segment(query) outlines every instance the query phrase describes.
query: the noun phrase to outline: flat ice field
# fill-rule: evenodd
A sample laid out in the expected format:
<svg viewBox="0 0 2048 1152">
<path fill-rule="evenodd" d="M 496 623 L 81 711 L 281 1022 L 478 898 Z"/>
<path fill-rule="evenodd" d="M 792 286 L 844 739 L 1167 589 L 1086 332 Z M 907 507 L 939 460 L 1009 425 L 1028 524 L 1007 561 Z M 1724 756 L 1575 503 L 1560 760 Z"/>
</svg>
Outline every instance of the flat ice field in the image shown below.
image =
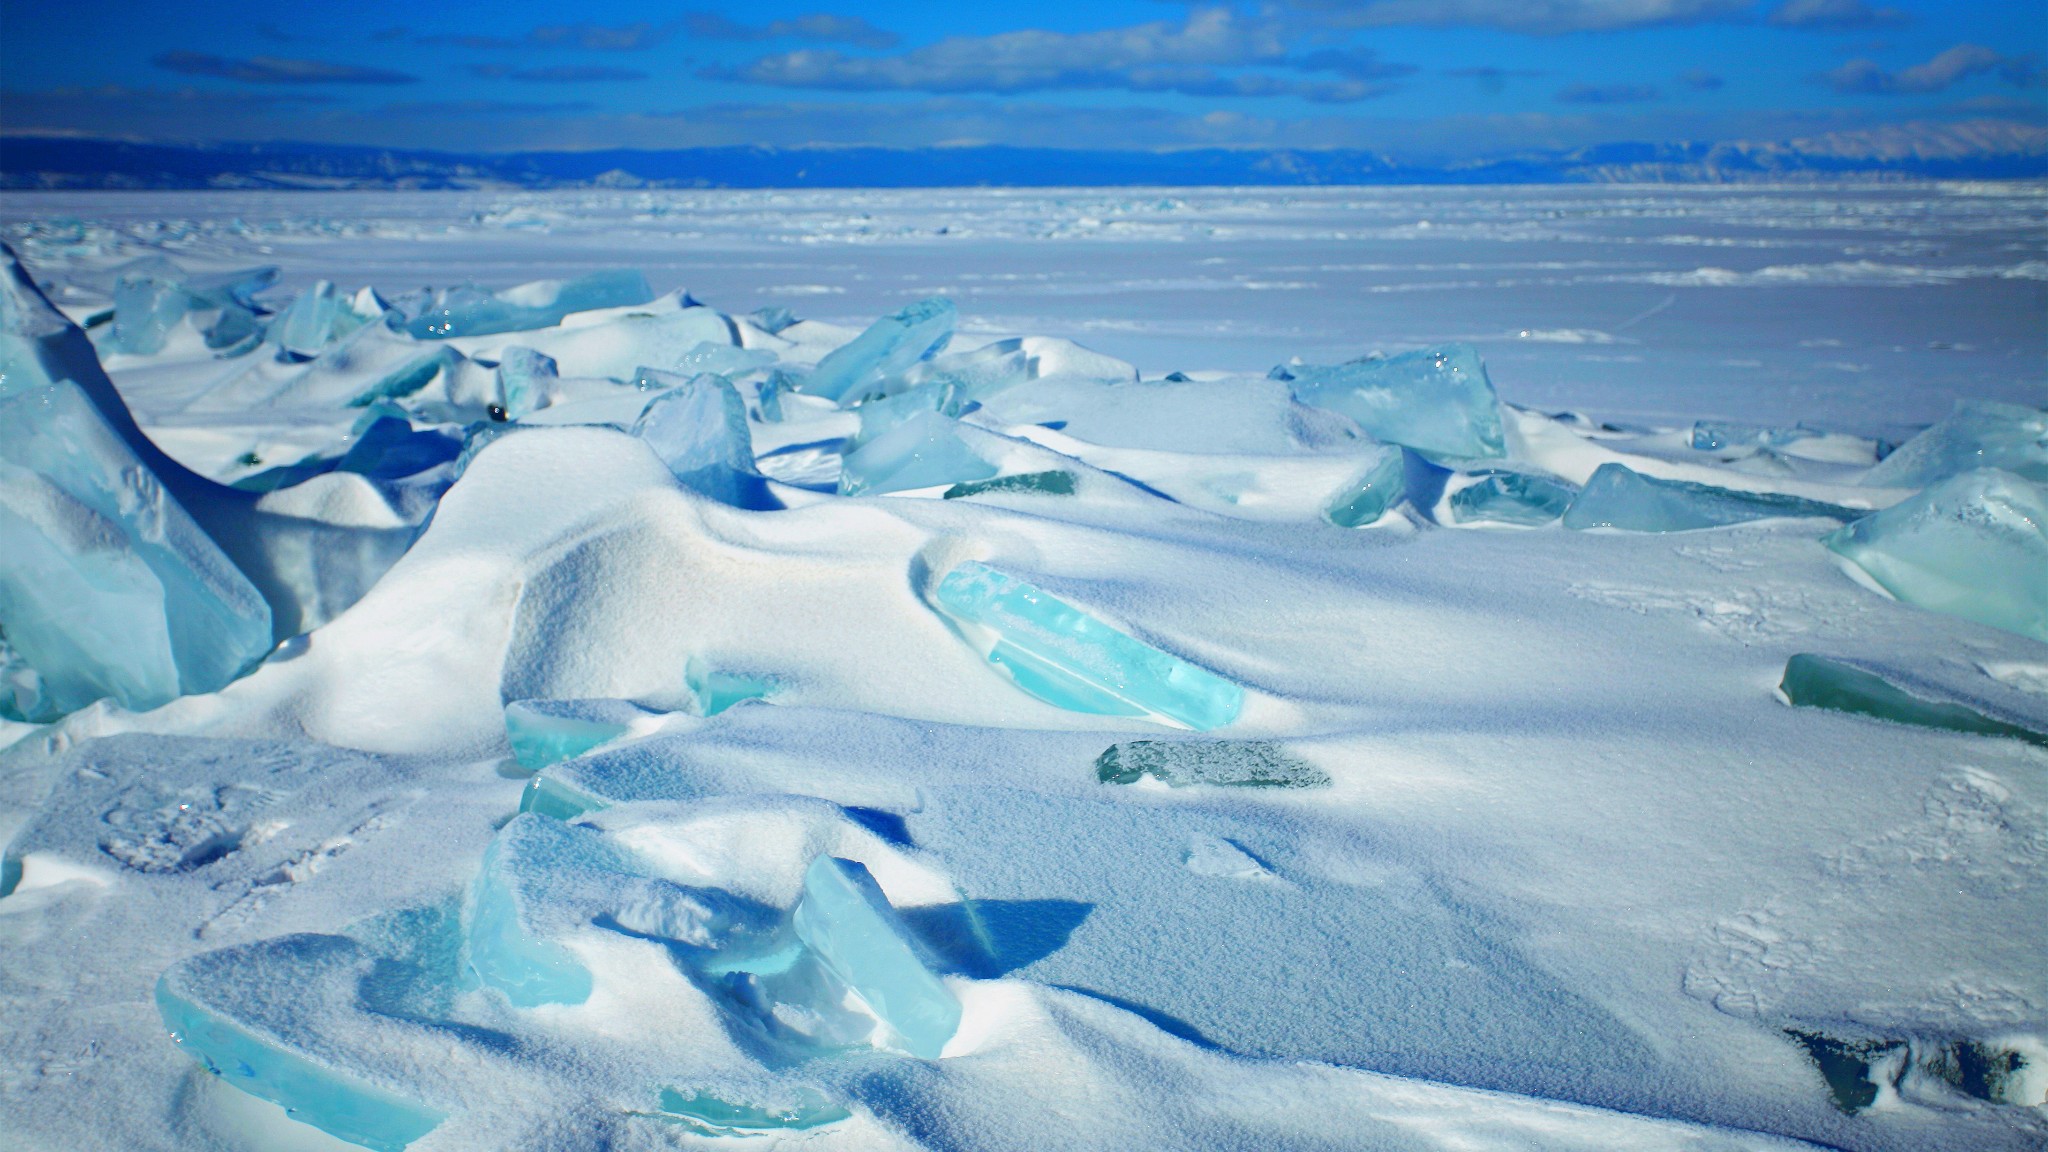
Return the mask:
<svg viewBox="0 0 2048 1152">
<path fill-rule="evenodd" d="M 0 1037 L 0 1143 L 14 1149 L 237 1149 L 2041 1149 L 2048 1135 L 2048 187 L 770 192 L 11 194 L 0 202 Z"/>
</svg>

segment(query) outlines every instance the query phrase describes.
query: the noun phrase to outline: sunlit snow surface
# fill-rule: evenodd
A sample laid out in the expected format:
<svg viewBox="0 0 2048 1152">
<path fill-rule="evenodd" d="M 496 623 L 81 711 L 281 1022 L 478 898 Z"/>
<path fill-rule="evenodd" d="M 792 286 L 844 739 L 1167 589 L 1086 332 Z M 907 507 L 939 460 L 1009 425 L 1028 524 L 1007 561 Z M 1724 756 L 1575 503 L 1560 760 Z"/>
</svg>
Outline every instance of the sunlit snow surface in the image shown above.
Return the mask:
<svg viewBox="0 0 2048 1152">
<path fill-rule="evenodd" d="M 443 194 L 9 194 L 0 230 L 55 303 L 90 332 L 136 420 L 171 455 L 322 541 L 370 530 L 415 543 L 371 588 L 323 588 L 316 628 L 228 689 L 137 716 L 101 703 L 49 728 L 0 728 L 0 1143 L 31 1149 L 338 1148 L 658 1148 L 780 1140 L 815 1148 L 2040 1148 L 2048 1134 L 2048 658 L 2038 410 L 2048 403 L 2048 188 L 2004 185 L 1885 188 Z M 1455 389 L 1469 441 L 1376 445 L 1299 381 L 1363 355 L 1465 343 L 1485 362 Z M 1103 707 L 992 665 L 985 620 L 947 589 L 992 572 L 1086 622 L 1054 637 L 1067 675 L 1196 677 L 1203 707 Z M 938 296 L 958 307 L 950 344 L 921 329 L 847 379 L 844 409 L 802 376 L 876 320 Z M 1899 459 L 1877 459 L 1962 399 L 1999 401 Z M 377 319 L 404 299 L 413 318 L 483 317 L 444 343 Z M 283 318 L 270 345 L 246 348 L 249 296 Z M 135 326 L 103 320 L 127 275 Z M 278 284 L 232 281 L 219 274 L 272 263 Z"/>
</svg>

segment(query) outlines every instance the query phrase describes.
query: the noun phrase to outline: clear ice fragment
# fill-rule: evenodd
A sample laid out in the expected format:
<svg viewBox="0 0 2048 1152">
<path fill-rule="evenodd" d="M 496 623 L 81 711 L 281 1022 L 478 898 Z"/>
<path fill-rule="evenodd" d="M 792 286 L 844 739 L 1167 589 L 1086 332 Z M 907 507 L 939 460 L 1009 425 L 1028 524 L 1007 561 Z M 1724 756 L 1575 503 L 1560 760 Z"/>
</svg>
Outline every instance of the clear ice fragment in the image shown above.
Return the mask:
<svg viewBox="0 0 2048 1152">
<path fill-rule="evenodd" d="M 744 402 L 726 377 L 706 373 L 683 379 L 644 368 L 634 382 L 641 390 L 665 389 L 648 402 L 631 431 L 651 447 L 683 486 L 731 506 L 756 510 L 773 510 L 781 507 L 756 469 Z"/>
<path fill-rule="evenodd" d="M 1721 451 L 1733 449 L 1782 447 L 1816 434 L 1804 427 L 1785 429 L 1723 421 L 1696 421 L 1691 431 L 1690 447 L 1702 451 Z"/>
<path fill-rule="evenodd" d="M 782 306 L 765 306 L 750 314 L 748 318 L 758 327 L 771 335 L 780 333 L 797 322 L 796 318 L 789 308 Z"/>
<path fill-rule="evenodd" d="M 858 408 L 859 426 L 857 433 L 849 439 L 844 450 L 850 453 L 923 412 L 938 412 L 948 415 L 945 403 L 947 398 L 944 386 L 926 385 L 869 400 Z"/>
<path fill-rule="evenodd" d="M 1199 784 L 1228 786 L 1303 788 L 1328 787 L 1333 782 L 1326 773 L 1272 741 L 1139 740 L 1115 743 L 1096 759 L 1098 780 L 1110 784 L 1134 784 L 1146 775 L 1175 788 Z"/>
<path fill-rule="evenodd" d="M 876 322 L 849 343 L 828 354 L 800 386 L 807 393 L 843 403 L 856 402 L 889 391 L 888 383 L 906 373 L 912 366 L 942 350 L 953 334 L 957 311 L 951 301 L 937 296 L 911 305 Z"/>
<path fill-rule="evenodd" d="M 654 295 L 639 271 L 615 268 L 564 281 L 538 281 L 493 294 L 468 286 L 448 290 L 405 324 L 405 330 L 418 339 L 444 339 L 552 327 L 572 312 L 644 304 Z"/>
<path fill-rule="evenodd" d="M 1072 495 L 1076 490 L 1075 478 L 1072 473 L 1062 470 L 1050 470 L 955 484 L 943 493 L 942 498 L 950 500 L 988 494 L 1011 493 L 1031 493 L 1063 496 Z"/>
<path fill-rule="evenodd" d="M 363 389 L 347 402 L 350 407 L 367 407 L 380 401 L 401 399 L 423 390 L 442 372 L 452 370 L 464 361 L 464 357 L 452 348 L 441 347 L 408 359 L 367 388 Z"/>
<path fill-rule="evenodd" d="M 462 449 L 461 441 L 437 431 L 415 431 L 407 417 L 391 414 L 389 407 L 379 407 L 357 424 L 352 445 L 335 465 L 336 470 L 382 479 L 397 479 L 413 475 L 456 459 Z"/>
<path fill-rule="evenodd" d="M 662 1089 L 658 1112 L 644 1115 L 677 1123 L 703 1136 L 738 1136 L 816 1128 L 849 1118 L 851 1113 L 816 1090 L 802 1086 L 777 1093 L 785 1099 L 772 1107 L 733 1102 L 701 1089 L 686 1096 L 672 1088 Z"/>
<path fill-rule="evenodd" d="M 1295 366 L 1292 392 L 1298 401 L 1337 412 L 1352 419 L 1375 439 L 1438 455 L 1458 457 L 1499 457 L 1505 454 L 1503 428 L 1496 394 L 1476 350 L 1466 344 L 1450 344 L 1379 359 L 1360 360 L 1333 366 Z"/>
<path fill-rule="evenodd" d="M 795 934 L 827 970 L 860 999 L 885 1029 L 881 1044 L 927 1059 L 936 1059 L 958 1028 L 962 1010 L 955 996 L 925 966 L 910 943 L 907 931 L 864 865 L 854 861 L 820 855 L 807 869 L 802 896 L 791 917 Z"/>
<path fill-rule="evenodd" d="M 703 341 L 684 353 L 674 369 L 684 374 L 709 373 L 736 378 L 752 371 L 772 365 L 778 358 L 773 352 L 759 349 L 746 349 L 727 343 Z"/>
<path fill-rule="evenodd" d="M 181 284 L 175 280 L 146 276 L 123 276 L 117 283 L 114 294 L 115 312 L 112 330 L 112 349 L 117 352 L 139 355 L 152 355 L 162 351 L 170 332 L 191 309 L 194 300 Z"/>
<path fill-rule="evenodd" d="M 1644 475 L 1612 461 L 1599 467 L 1563 514 L 1564 527 L 1579 530 L 1604 527 L 1641 532 L 1674 532 L 1716 527 L 1768 518 L 1807 517 L 1852 520 L 1864 512 L 1778 493 L 1749 492 Z"/>
<path fill-rule="evenodd" d="M 1980 469 L 1959 474 L 1898 504 L 1855 521 L 1826 537 L 1822 543 L 1891 595 L 1904 602 L 2048 642 L 2048 495 L 2041 486 L 2000 469 Z"/>
<path fill-rule="evenodd" d="M 502 352 L 497 370 L 500 396 L 509 419 L 516 420 L 543 407 L 549 382 L 559 377 L 555 359 L 533 349 L 521 346 L 511 346 Z"/>
<path fill-rule="evenodd" d="M 1900 688 L 1875 673 L 1838 660 L 1804 653 L 1793 655 L 1787 663 L 1779 689 L 1791 704 L 1856 714 L 1907 725 L 1989 736 L 2010 738 L 2041 747 L 2048 747 L 2048 734 L 1995 719 L 1961 703 L 1926 699 Z"/>
<path fill-rule="evenodd" d="M 1380 450 L 1360 473 L 1340 489 L 1325 510 L 1325 518 L 1339 527 L 1352 528 L 1362 527 L 1378 521 L 1385 512 L 1404 495 L 1404 455 L 1397 447 Z"/>
<path fill-rule="evenodd" d="M 515 1007 L 534 1007 L 551 1003 L 580 1004 L 587 1000 L 593 987 L 591 974 L 568 949 L 552 938 L 546 918 L 550 883 L 575 883 L 595 865 L 601 869 L 610 862 L 599 833 L 522 813 L 504 827 L 486 850 L 479 874 L 471 885 L 463 916 L 468 964 L 483 985 L 500 990 Z"/>
<path fill-rule="evenodd" d="M 47 720 L 108 695 L 132 711 L 154 708 L 180 695 L 218 690 L 264 657 L 272 647 L 271 614 L 262 597 L 110 426 L 78 386 L 68 381 L 0 399 L 0 628 L 19 659 L 34 669 L 39 679 L 39 720 Z"/>
<path fill-rule="evenodd" d="M 685 681 L 696 700 L 699 716 L 714 716 L 746 700 L 764 699 L 775 691 L 776 684 L 773 679 L 716 669 L 692 659 L 686 667 Z"/>
<path fill-rule="evenodd" d="M 1234 722 L 1243 707 L 1243 690 L 1235 684 L 1122 633 L 1076 607 L 1024 581 L 971 560 L 949 571 L 934 590 L 935 605 L 958 625 L 963 636 L 1025 692 L 1060 708 L 1092 714 L 1145 717 L 1197 730 L 1209 730 Z"/>
<path fill-rule="evenodd" d="M 1539 527 L 1558 520 L 1572 503 L 1576 490 L 1564 482 L 1534 474 L 1505 471 L 1483 472 L 1479 480 L 1452 493 L 1449 503 L 1451 517 L 1458 523 L 1490 522 Z"/>
<path fill-rule="evenodd" d="M 625 735 L 635 721 L 652 714 L 646 709 L 626 701 L 604 700 L 521 700 L 506 704 L 505 717 L 508 739 L 518 764 L 534 772 L 566 759 L 573 758 Z"/>
<path fill-rule="evenodd" d="M 298 962 L 318 964 L 320 951 L 347 953 L 347 942 L 329 937 L 288 937 L 270 944 L 201 955 L 172 968 L 155 985 L 155 1002 L 164 1025 L 175 1043 L 207 1070 L 241 1091 L 284 1107 L 297 1120 L 337 1138 L 379 1152 L 400 1152 L 438 1127 L 446 1114 L 302 1053 L 267 1026 L 266 1009 L 293 1002 L 297 997 L 260 987 L 246 988 L 218 971 L 235 963 L 243 954 L 268 948 L 295 947 Z M 344 964 L 355 958 L 345 953 L 335 958 Z M 317 948 L 328 940 L 343 947 Z"/>
<path fill-rule="evenodd" d="M 273 341 L 286 351 L 309 358 L 318 355 L 338 334 L 337 325 L 342 315 L 351 315 L 330 281 L 321 280 L 298 296 L 289 307 L 272 321 Z"/>
<path fill-rule="evenodd" d="M 2048 411 L 2012 404 L 1968 399 L 1958 400 L 1949 415 L 1902 444 L 1865 474 L 1862 484 L 1883 487 L 1923 488 L 1964 472 L 1982 468 L 1997 468 L 2037 483 L 2048 483 Z"/>
<path fill-rule="evenodd" d="M 996 475 L 997 468 L 971 450 L 957 432 L 955 422 L 933 411 L 920 411 L 842 458 L 839 491 L 843 496 L 872 495 L 985 480 Z"/>
</svg>

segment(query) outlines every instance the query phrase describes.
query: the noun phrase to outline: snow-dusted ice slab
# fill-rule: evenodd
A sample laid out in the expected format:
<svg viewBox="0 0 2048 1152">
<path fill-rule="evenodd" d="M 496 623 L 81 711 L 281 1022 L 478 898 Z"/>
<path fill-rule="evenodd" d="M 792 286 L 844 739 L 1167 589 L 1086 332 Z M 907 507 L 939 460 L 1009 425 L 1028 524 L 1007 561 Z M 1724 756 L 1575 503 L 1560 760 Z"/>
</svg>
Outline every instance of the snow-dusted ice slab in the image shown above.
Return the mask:
<svg viewBox="0 0 2048 1152">
<path fill-rule="evenodd" d="M 1497 457 L 1505 454 L 1503 429 L 1495 390 L 1475 349 L 1466 344 L 1455 344 L 1327 367 L 1307 366 L 1293 369 L 1295 397 L 1304 403 L 1327 408 L 1349 417 L 1376 439 L 1430 453 L 1456 457 Z"/>
<path fill-rule="evenodd" d="M 1849 524 L 1826 538 L 1826 545 L 1885 591 L 1902 601 L 2048 642 L 2048 494 L 2038 485 L 1999 469 L 1980 469 L 1960 474 L 1901 503 Z"/>
<path fill-rule="evenodd" d="M 834 401 L 854 402 L 885 390 L 918 362 L 942 350 L 952 336 L 958 313 L 950 300 L 932 298 L 908 306 L 878 320 L 849 343 L 827 354 L 799 386 L 804 392 Z"/>
<path fill-rule="evenodd" d="M 956 423 L 932 410 L 920 411 L 876 436 L 843 458 L 839 489 L 842 495 L 872 495 L 981 481 L 995 476 L 998 468 L 971 449 L 959 436 Z"/>
<path fill-rule="evenodd" d="M 642 372 L 635 384 L 646 392 L 664 388 L 650 400 L 631 430 L 660 456 L 682 486 L 730 506 L 769 511 L 779 507 L 756 469 L 744 403 L 727 378 L 707 372 L 684 379 L 657 372 Z"/>
<path fill-rule="evenodd" d="M 1076 607 L 1028 583 L 978 562 L 968 561 L 947 572 L 933 592 L 934 603 L 962 629 L 984 656 L 1022 689 L 1054 705 L 1074 711 L 1116 716 L 1139 716 L 1198 730 L 1211 730 L 1235 721 L 1243 707 L 1243 690 L 1229 681 L 1122 633 Z"/>
<path fill-rule="evenodd" d="M 1988 716 L 1975 708 L 1955 701 L 1928 699 L 1897 686 L 1876 673 L 1851 663 L 1812 654 L 1794 654 L 1787 662 L 1779 690 L 1791 704 L 1868 716 L 1896 723 L 1980 735 L 2009 738 L 2048 748 L 2048 734 Z"/>
<path fill-rule="evenodd" d="M 1563 514 L 1564 526 L 1573 529 L 1611 528 L 1637 532 L 1681 532 L 1780 517 L 1804 517 L 1849 520 L 1861 514 L 1855 510 L 1779 493 L 1745 491 L 1645 475 L 1616 462 L 1600 465 Z"/>
<path fill-rule="evenodd" d="M 626 734 L 635 722 L 654 715 L 647 710 L 625 701 L 599 699 L 572 701 L 527 700 L 508 703 L 505 712 L 507 735 L 516 759 L 522 767 L 536 771 L 558 762 L 581 755 Z"/>
<path fill-rule="evenodd" d="M 154 708 L 182 694 L 215 691 L 261 659 L 271 646 L 271 613 L 261 596 L 118 436 L 77 386 L 67 381 L 0 399 L 0 593 L 0 622 L 9 643 L 35 674 L 0 702 L 0 714 L 47 720 L 109 695 L 131 710 Z"/>
<path fill-rule="evenodd" d="M 1865 475 L 1863 483 L 1869 486 L 1923 488 L 1972 469 L 1997 468 L 2039 483 L 2048 483 L 2048 411 L 1992 401 L 1959 399 L 1949 415 L 1904 443 Z"/>
<path fill-rule="evenodd" d="M 806 871 L 802 898 L 792 914 L 793 931 L 829 971 L 874 1014 L 887 1033 L 878 1042 L 926 1059 L 937 1059 L 959 1026 L 962 1008 L 950 990 L 923 965 L 893 909 L 866 868 L 857 862 L 821 855 Z"/>
<path fill-rule="evenodd" d="M 564 281 L 537 281 L 493 294 L 469 287 L 448 290 L 406 323 L 406 330 L 415 337 L 440 339 L 477 336 L 554 326 L 570 313 L 646 303 L 654 295 L 638 270 L 614 269 Z"/>
</svg>

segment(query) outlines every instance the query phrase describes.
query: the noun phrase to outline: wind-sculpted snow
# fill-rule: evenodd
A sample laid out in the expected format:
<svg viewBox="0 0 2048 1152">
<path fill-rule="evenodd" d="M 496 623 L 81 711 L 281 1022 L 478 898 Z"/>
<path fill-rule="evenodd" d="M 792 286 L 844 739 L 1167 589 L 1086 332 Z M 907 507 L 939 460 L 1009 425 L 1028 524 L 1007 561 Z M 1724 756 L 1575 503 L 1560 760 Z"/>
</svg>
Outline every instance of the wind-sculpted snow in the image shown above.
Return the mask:
<svg viewBox="0 0 2048 1152">
<path fill-rule="evenodd" d="M 2036 409 L 1991 386 L 1945 418 L 1903 383 L 1935 350 L 1900 352 L 1857 403 L 1778 374 L 1780 406 L 1710 385 L 1656 327 L 1702 300 L 1783 292 L 1859 314 L 1825 285 L 1885 278 L 1764 274 L 1881 258 L 1782 250 L 1793 217 L 1753 225 L 1728 195 L 1613 191 L 1479 212 L 1471 195 L 917 193 L 918 213 L 871 193 L 377 199 L 334 227 L 276 222 L 37 223 L 0 290 L 0 411 L 0 558 L 0 690 L 20 715 L 0 735 L 0 1116 L 23 1148 L 640 1149 L 731 1141 L 865 1149 L 2035 1148 L 2048 1134 L 2048 802 L 2039 774 L 2048 692 Z M 1886 192 L 1817 194 L 1805 208 L 1903 262 L 1993 264 L 1971 228 L 2012 244 L 2013 194 L 1921 193 L 1915 218 Z M 1558 297 L 1508 321 L 1413 322 L 1423 287 L 1343 293 L 1343 324 L 1287 286 L 1411 259 L 1423 252 L 1446 317 L 1485 295 L 1465 281 L 1551 277 Z M 1565 351 L 1628 367 L 1640 404 L 1550 403 L 1531 375 Z M 1712 242 L 1751 292 L 1678 284 L 1650 249 Z M 1085 300 L 1090 323 L 1023 324 L 987 305 L 1018 289 Z M 1036 272 L 995 234 L 1028 236 L 1102 281 Z M 1550 258 L 1607 227 L 1637 254 L 1582 266 Z M 1760 346 L 1796 346 L 1807 314 L 1783 303 Z M 2007 276 L 1938 280 L 1998 308 Z M 677 284 L 683 250 L 720 290 Z M 1122 320 L 1183 341 L 1119 343 Z M 1135 365 L 1094 346 L 1169 350 Z"/>
</svg>

